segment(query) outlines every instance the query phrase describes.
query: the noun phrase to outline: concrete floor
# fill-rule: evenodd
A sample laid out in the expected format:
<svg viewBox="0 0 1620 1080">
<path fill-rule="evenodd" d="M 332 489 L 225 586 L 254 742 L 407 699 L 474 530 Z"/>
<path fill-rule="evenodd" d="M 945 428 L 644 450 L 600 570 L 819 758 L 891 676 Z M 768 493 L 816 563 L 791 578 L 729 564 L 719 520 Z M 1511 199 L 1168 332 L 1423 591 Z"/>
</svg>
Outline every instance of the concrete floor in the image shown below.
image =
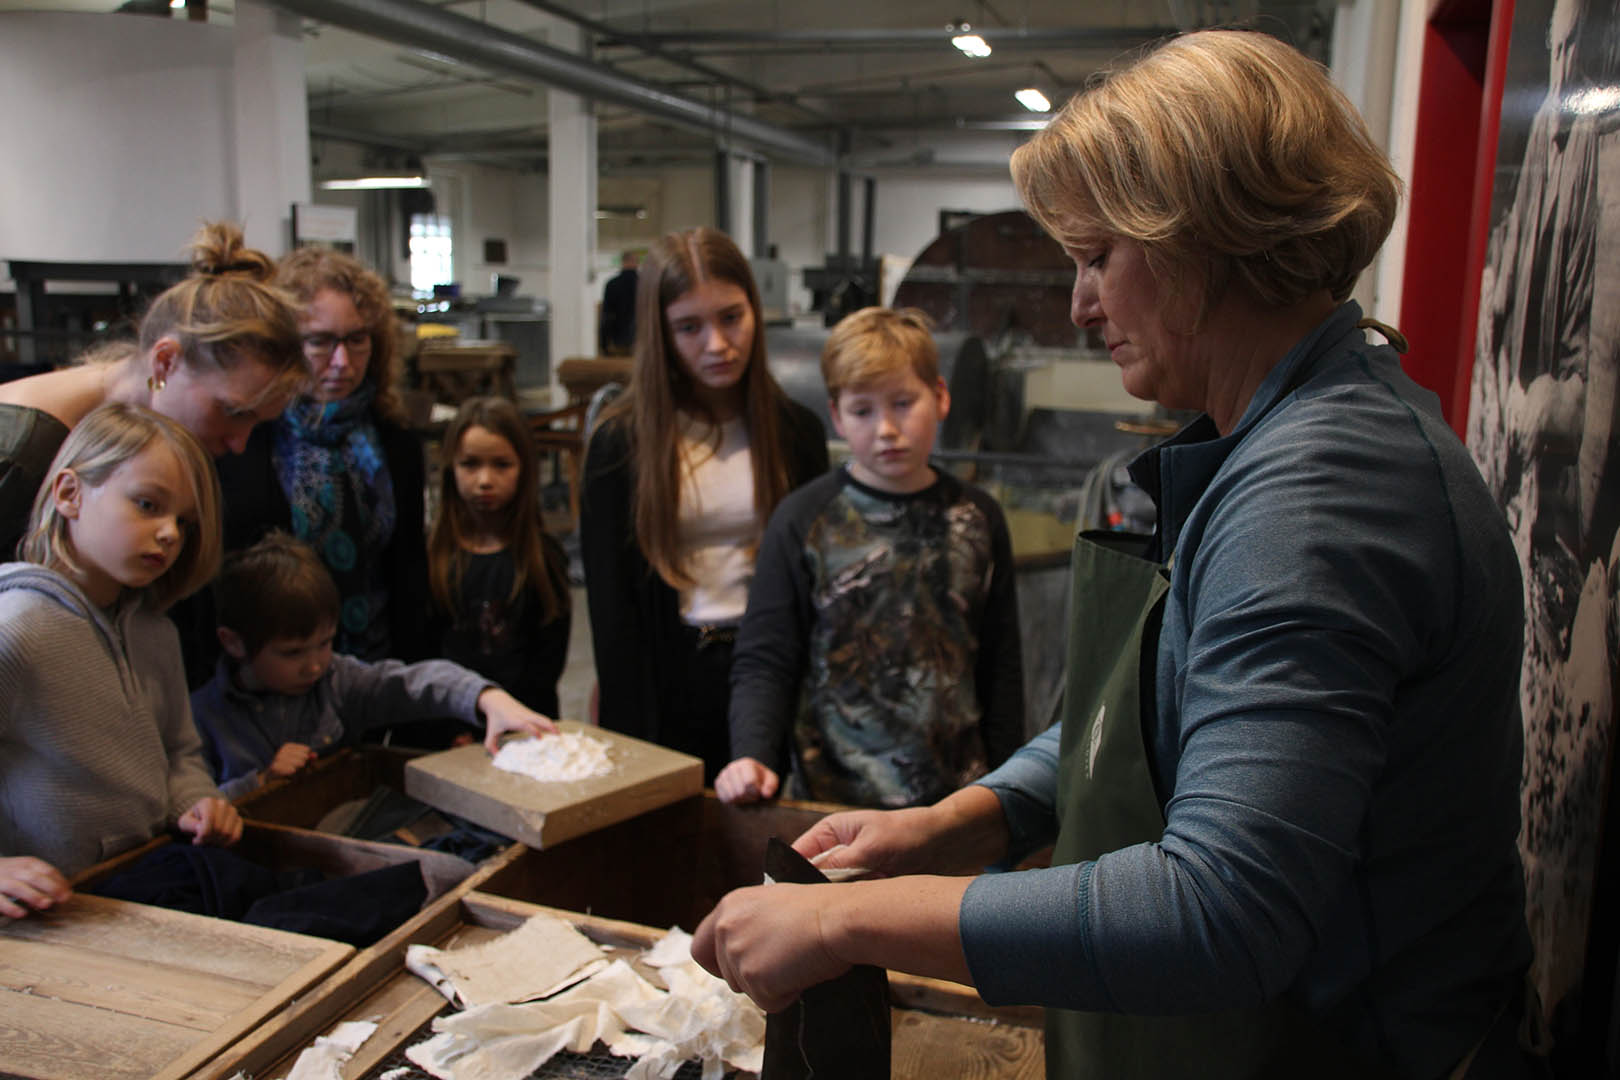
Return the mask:
<svg viewBox="0 0 1620 1080">
<path fill-rule="evenodd" d="M 589 722 L 589 702 L 596 678 L 585 592 L 583 587 L 576 586 L 570 589 L 572 600 L 572 622 L 567 663 L 558 684 L 558 692 L 562 718 Z"/>
</svg>

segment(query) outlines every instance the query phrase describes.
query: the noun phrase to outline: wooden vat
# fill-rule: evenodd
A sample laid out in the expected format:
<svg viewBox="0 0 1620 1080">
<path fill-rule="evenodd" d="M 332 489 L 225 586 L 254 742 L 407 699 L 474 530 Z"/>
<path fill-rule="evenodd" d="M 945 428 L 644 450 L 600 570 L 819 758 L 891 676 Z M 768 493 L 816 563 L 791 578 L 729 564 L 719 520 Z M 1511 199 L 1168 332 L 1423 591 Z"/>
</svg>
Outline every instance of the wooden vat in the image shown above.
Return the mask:
<svg viewBox="0 0 1620 1080">
<path fill-rule="evenodd" d="M 285 1078 L 302 1050 L 340 1021 L 363 1019 L 377 1021 L 378 1029 L 342 1071 L 346 1078 L 370 1077 L 425 1035 L 424 1026 L 447 1006 L 441 995 L 403 968 L 404 949 L 414 941 L 451 948 L 481 942 L 511 930 L 534 913 L 544 911 L 569 921 L 594 941 L 632 954 L 652 944 L 664 931 L 639 924 L 541 906 L 490 894 L 480 888 L 517 854 L 506 853 L 383 943 L 357 955 L 296 1007 L 266 1025 L 197 1072 L 194 1080 L 223 1080 L 241 1070 L 257 1078 Z M 898 1080 L 936 1080 L 938 1076 L 1036 1078 L 1044 1076 L 1044 1050 L 1038 1010 L 999 1010 L 986 1007 L 971 990 L 946 982 L 891 974 L 893 1048 L 890 1074 Z"/>
</svg>

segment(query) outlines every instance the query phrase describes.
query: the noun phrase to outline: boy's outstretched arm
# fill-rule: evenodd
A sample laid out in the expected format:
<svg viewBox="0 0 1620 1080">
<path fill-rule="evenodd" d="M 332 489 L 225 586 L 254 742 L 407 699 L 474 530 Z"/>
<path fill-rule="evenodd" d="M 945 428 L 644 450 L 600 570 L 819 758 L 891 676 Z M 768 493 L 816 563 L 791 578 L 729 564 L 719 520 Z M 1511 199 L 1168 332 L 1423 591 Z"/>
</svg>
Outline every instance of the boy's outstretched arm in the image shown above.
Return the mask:
<svg viewBox="0 0 1620 1080">
<path fill-rule="evenodd" d="M 526 734 L 537 737 L 547 734 L 556 734 L 558 730 L 553 720 L 526 707 L 506 691 L 497 687 L 488 687 L 477 698 L 477 708 L 486 720 L 484 746 L 492 755 L 499 749 L 501 735 L 508 733 Z"/>
</svg>

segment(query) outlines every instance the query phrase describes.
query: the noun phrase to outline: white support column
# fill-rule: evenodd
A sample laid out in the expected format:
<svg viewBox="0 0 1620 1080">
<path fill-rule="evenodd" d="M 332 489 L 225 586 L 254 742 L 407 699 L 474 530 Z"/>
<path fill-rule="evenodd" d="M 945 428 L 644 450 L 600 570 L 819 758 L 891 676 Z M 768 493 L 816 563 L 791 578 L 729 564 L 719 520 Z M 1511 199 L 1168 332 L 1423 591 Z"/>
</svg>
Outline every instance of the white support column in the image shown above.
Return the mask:
<svg viewBox="0 0 1620 1080">
<path fill-rule="evenodd" d="M 755 158 L 732 154 L 729 159 L 731 202 L 732 213 L 729 234 L 740 250 L 747 256 L 752 255 L 754 244 L 754 180 Z"/>
<path fill-rule="evenodd" d="M 298 17 L 256 0 L 238 0 L 235 10 L 234 129 L 235 214 L 243 223 L 248 244 L 273 255 L 282 253 L 289 243 L 291 204 L 311 200 L 310 156 L 304 62 Z"/>
<path fill-rule="evenodd" d="M 547 91 L 548 121 L 549 278 L 551 307 L 550 366 L 554 401 L 561 402 L 562 391 L 556 373 L 562 361 L 572 355 L 594 356 L 597 350 L 596 300 L 592 263 L 596 245 L 597 177 L 596 122 L 589 100 L 550 87 Z M 583 33 L 574 25 L 555 20 L 547 33 L 551 44 L 572 51 L 584 51 Z"/>
<path fill-rule="evenodd" d="M 1402 0 L 1339 0 L 1335 17 L 1331 68 L 1333 79 L 1361 113 L 1375 142 L 1391 154 L 1392 105 L 1395 89 L 1397 51 L 1401 20 Z M 1399 297 L 1381 298 L 1377 288 L 1387 280 L 1381 271 L 1383 261 L 1392 257 L 1388 248 L 1360 278 L 1353 295 L 1369 314 L 1393 321 Z M 1403 245 L 1396 257 L 1405 255 Z"/>
</svg>

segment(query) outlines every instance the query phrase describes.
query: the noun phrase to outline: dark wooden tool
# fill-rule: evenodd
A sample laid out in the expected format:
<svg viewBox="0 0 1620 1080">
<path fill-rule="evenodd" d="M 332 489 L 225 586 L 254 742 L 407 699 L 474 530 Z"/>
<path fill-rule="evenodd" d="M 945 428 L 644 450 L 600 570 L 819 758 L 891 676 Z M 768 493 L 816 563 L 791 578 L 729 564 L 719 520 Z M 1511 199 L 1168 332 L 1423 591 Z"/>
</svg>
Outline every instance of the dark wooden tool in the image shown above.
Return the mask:
<svg viewBox="0 0 1620 1080">
<path fill-rule="evenodd" d="M 810 988 L 790 1008 L 768 1016 L 761 1080 L 886 1080 L 890 1077 L 891 1037 L 887 974 L 880 966 L 860 965 L 829 981 Z M 765 872 L 777 883 L 822 884 L 828 880 L 812 863 L 774 836 L 766 843 Z"/>
</svg>

